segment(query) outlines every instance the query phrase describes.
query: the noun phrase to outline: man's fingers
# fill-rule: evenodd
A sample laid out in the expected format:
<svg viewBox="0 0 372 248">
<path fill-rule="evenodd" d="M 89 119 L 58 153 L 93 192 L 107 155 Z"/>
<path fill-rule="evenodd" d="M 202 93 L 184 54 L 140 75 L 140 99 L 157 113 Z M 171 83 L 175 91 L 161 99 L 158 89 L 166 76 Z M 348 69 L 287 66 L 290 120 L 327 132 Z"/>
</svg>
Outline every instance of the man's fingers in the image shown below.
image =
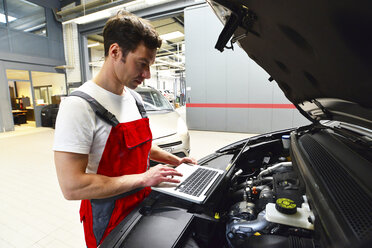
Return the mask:
<svg viewBox="0 0 372 248">
<path fill-rule="evenodd" d="M 164 180 L 164 182 L 179 183 L 180 183 L 180 180 L 170 177 L 165 177 Z"/>
<path fill-rule="evenodd" d="M 174 176 L 181 176 L 182 178 L 182 174 L 178 172 L 178 171 L 173 168 L 166 166 L 163 167 L 162 168 L 161 166 L 160 171 L 163 176 L 169 176 L 167 175 Z"/>
<path fill-rule="evenodd" d="M 163 165 L 159 165 L 154 167 L 153 168 L 154 172 L 153 176 L 159 178 L 157 179 L 161 181 L 157 183 L 157 184 L 161 182 L 178 183 L 180 183 L 180 180 L 179 180 L 174 177 L 182 177 L 183 175 L 179 172 L 173 168 Z"/>
<path fill-rule="evenodd" d="M 169 167 L 165 167 L 160 169 L 163 171 L 172 171 L 176 169 Z"/>
<path fill-rule="evenodd" d="M 182 177 L 183 175 L 177 171 L 175 170 L 173 171 L 167 171 L 162 173 L 162 174 L 164 177 L 171 176 L 177 176 Z"/>
<path fill-rule="evenodd" d="M 185 157 L 181 159 L 181 163 L 187 163 L 197 165 L 197 160 L 194 158 L 189 157 Z"/>
<path fill-rule="evenodd" d="M 167 175 L 170 176 L 177 176 L 181 177 L 184 175 L 179 172 L 175 170 L 171 170 L 173 171 L 167 171 Z"/>
</svg>

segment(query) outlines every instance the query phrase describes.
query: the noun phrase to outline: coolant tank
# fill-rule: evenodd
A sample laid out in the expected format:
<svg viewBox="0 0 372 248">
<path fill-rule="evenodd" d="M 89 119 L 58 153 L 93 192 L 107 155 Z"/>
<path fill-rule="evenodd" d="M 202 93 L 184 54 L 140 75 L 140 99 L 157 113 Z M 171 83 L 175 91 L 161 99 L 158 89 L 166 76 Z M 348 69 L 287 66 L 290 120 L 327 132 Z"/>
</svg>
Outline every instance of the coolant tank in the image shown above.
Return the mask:
<svg viewBox="0 0 372 248">
<path fill-rule="evenodd" d="M 310 209 L 307 203 L 303 203 L 299 209 L 297 206 L 297 212 L 293 214 L 285 214 L 278 211 L 275 206 L 277 204 L 273 203 L 268 203 L 266 206 L 266 220 L 270 222 L 282 224 L 291 226 L 298 227 L 310 230 L 314 230 L 314 225 L 308 220 L 313 219 L 314 219 L 314 215 L 312 211 Z"/>
</svg>

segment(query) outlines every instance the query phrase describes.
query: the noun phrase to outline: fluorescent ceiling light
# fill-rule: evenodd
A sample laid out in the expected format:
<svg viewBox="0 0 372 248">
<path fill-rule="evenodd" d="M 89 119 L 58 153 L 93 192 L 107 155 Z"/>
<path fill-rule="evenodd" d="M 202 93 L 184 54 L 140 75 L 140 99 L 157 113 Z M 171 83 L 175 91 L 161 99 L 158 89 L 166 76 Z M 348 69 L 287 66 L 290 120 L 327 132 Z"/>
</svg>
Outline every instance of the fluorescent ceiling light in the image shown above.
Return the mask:
<svg viewBox="0 0 372 248">
<path fill-rule="evenodd" d="M 184 64 L 181 62 L 170 62 L 160 59 L 156 59 L 156 63 L 161 64 L 159 63 L 164 64 L 170 66 L 176 67 L 184 69 Z"/>
<path fill-rule="evenodd" d="M 43 24 L 40 24 L 36 26 L 28 28 L 22 31 L 27 32 L 31 32 L 37 30 L 38 30 L 45 27 L 46 25 L 46 23 L 41 23 Z"/>
<path fill-rule="evenodd" d="M 179 31 L 174 31 L 176 32 L 167 33 L 169 34 L 160 35 L 160 38 L 164 40 L 172 40 L 177 38 L 184 37 L 184 34 Z"/>
<path fill-rule="evenodd" d="M 109 18 L 110 17 L 116 15 L 118 11 L 122 9 L 127 9 L 128 11 L 128 7 L 135 5 L 137 5 L 145 2 L 145 0 L 136 0 L 134 1 L 120 5 L 110 8 L 99 11 L 73 19 L 64 22 L 61 24 L 66 24 L 74 22 L 77 24 L 84 24 L 89 23 L 100 20 Z"/>
<path fill-rule="evenodd" d="M 40 7 L 38 5 L 30 2 L 26 0 L 19 0 L 24 3 L 35 7 Z"/>
<path fill-rule="evenodd" d="M 135 0 L 127 3 L 123 4 L 103 10 L 90 14 L 84 16 L 78 17 L 74 19 L 68 20 L 62 23 L 62 24 L 66 24 L 74 22 L 77 24 L 84 24 L 108 18 L 116 15 L 118 11 L 124 9 L 129 12 L 134 12 L 139 10 L 144 9 L 158 5 L 163 4 L 174 1 L 176 0 Z"/>
<path fill-rule="evenodd" d="M 160 3 L 163 1 L 161 0 L 146 0 L 144 1 L 148 4 L 155 4 Z"/>
<path fill-rule="evenodd" d="M 11 22 L 17 19 L 18 18 L 13 17 L 8 15 L 8 21 Z"/>
<path fill-rule="evenodd" d="M 99 46 L 101 44 L 98 42 L 90 44 L 87 45 L 88 48 Z"/>
<path fill-rule="evenodd" d="M 101 11 L 90 14 L 76 18 L 75 19 L 64 22 L 63 23 L 63 24 L 67 24 L 73 22 L 77 23 L 78 24 L 83 24 L 92 22 L 103 19 L 108 18 L 112 16 L 110 12 L 106 10 L 102 11 Z"/>
<path fill-rule="evenodd" d="M 164 63 L 155 63 L 151 65 L 151 67 L 162 66 L 167 65 Z"/>
<path fill-rule="evenodd" d="M 4 14 L 0 14 L 0 22 L 2 23 L 6 23 L 6 19 Z"/>
<path fill-rule="evenodd" d="M 4 14 L 0 13 L 0 22 L 2 23 L 6 23 L 6 19 Z M 11 22 L 17 19 L 18 18 L 13 17 L 8 15 L 8 21 Z"/>
</svg>

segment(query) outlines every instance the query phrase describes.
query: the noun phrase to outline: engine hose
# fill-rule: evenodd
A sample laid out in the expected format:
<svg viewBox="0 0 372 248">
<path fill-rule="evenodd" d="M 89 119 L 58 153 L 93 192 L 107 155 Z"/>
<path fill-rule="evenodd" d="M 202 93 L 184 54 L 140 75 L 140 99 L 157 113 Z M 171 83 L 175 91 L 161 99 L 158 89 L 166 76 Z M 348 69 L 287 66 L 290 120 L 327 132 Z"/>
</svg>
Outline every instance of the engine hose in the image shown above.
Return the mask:
<svg viewBox="0 0 372 248">
<path fill-rule="evenodd" d="M 277 164 L 276 164 L 264 170 L 259 173 L 258 178 L 263 178 L 261 177 L 269 174 L 279 168 L 283 166 L 292 166 L 292 162 L 282 162 Z"/>
<path fill-rule="evenodd" d="M 272 189 L 268 186 L 264 185 L 265 186 L 258 186 L 255 188 L 259 188 L 260 192 L 259 198 L 273 198 L 273 193 Z"/>
<path fill-rule="evenodd" d="M 256 186 L 257 191 L 258 190 L 260 199 L 264 198 L 271 199 L 273 198 L 273 192 L 271 188 L 269 186 L 265 185 L 259 185 L 261 186 Z M 243 188 L 240 189 L 235 191 L 231 196 L 233 202 L 235 203 L 240 201 L 244 201 L 244 199 L 245 189 Z"/>
<path fill-rule="evenodd" d="M 256 179 L 253 181 L 253 185 L 263 184 L 272 182 L 273 181 L 273 177 L 265 177 L 260 179 Z M 240 184 L 235 187 L 236 190 L 239 190 L 248 186 L 248 183 L 246 182 Z"/>
<path fill-rule="evenodd" d="M 273 181 L 273 177 L 263 177 L 265 178 L 261 178 L 253 180 L 253 185 L 257 185 L 259 184 L 263 185 L 267 183 L 271 183 Z"/>
<path fill-rule="evenodd" d="M 269 223 L 266 219 L 265 216 L 265 209 L 258 214 L 256 219 L 255 220 L 247 221 L 232 221 L 227 224 L 226 230 L 226 234 L 229 239 L 233 239 L 244 236 L 245 237 L 250 237 L 254 235 L 254 233 L 258 232 L 264 229 Z"/>
</svg>

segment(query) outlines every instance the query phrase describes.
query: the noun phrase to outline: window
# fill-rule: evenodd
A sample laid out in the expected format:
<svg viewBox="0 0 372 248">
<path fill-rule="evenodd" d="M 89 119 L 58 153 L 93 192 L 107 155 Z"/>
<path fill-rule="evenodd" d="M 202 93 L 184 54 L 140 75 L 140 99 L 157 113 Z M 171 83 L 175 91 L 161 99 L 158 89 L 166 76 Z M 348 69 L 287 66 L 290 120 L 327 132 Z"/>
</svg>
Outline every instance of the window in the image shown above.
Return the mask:
<svg viewBox="0 0 372 248">
<path fill-rule="evenodd" d="M 137 91 L 141 96 L 144 102 L 144 106 L 146 111 L 161 111 L 165 110 L 169 111 L 173 110 L 169 102 L 158 92 L 154 90 L 152 91 Z"/>
<path fill-rule="evenodd" d="M 33 3 L 29 2 L 25 0 L 13 0 L 7 1 L 8 23 L 8 27 L 18 30 L 35 34 L 43 36 L 47 36 L 46 23 L 45 11 L 44 7 L 39 6 Z"/>
<path fill-rule="evenodd" d="M 3 0 L 0 0 L 0 26 L 5 26 L 6 24 L 6 19 L 4 9 Z"/>
<path fill-rule="evenodd" d="M 37 104 L 51 104 L 52 102 L 52 98 L 51 100 L 52 94 L 52 85 L 47 85 L 49 86 L 38 86 L 34 87 L 35 95 L 35 97 Z"/>
</svg>

